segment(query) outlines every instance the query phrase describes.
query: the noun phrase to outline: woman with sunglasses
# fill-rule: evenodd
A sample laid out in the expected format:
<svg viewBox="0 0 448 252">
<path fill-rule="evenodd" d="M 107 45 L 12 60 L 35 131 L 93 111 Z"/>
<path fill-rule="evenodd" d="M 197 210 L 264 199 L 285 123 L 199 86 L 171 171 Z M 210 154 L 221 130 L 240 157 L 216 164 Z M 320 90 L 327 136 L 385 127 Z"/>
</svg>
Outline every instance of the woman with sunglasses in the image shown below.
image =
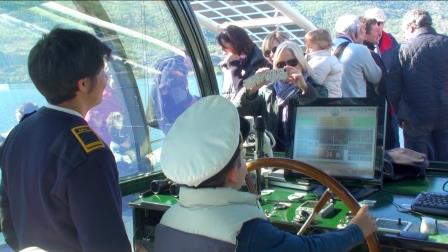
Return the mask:
<svg viewBox="0 0 448 252">
<path fill-rule="evenodd" d="M 275 105 L 277 109 L 276 131 L 277 135 L 277 150 L 284 150 L 287 146 L 288 133 L 287 129 L 288 115 L 288 104 L 293 99 L 297 100 L 300 104 L 307 104 L 315 101 L 318 96 L 320 96 L 314 86 L 318 86 L 314 79 L 314 73 L 304 57 L 304 54 L 301 48 L 297 43 L 290 41 L 285 41 L 278 46 L 273 58 L 273 68 L 276 69 L 282 68 L 286 70 L 288 74 L 288 79 L 277 81 L 272 84 L 272 87 L 276 94 Z"/>
<path fill-rule="evenodd" d="M 267 130 L 271 132 L 276 140 L 278 138 L 277 133 L 278 107 L 276 101 L 276 95 L 275 90 L 272 85 L 265 85 L 270 83 L 265 83 L 262 85 L 260 85 L 259 94 L 264 98 L 266 105 L 267 114 L 265 119 L 266 125 Z M 263 41 L 261 48 L 264 56 L 269 63 L 267 67 L 257 70 L 257 73 L 265 71 L 273 68 L 273 58 L 278 46 L 283 42 L 290 40 L 289 36 L 285 33 L 278 31 L 273 31 L 266 36 Z M 274 149 L 282 150 L 277 147 Z"/>
<path fill-rule="evenodd" d="M 235 104 L 241 116 L 247 116 L 245 115 L 256 116 L 261 115 L 266 117 L 266 105 L 262 97 L 258 97 L 258 91 L 255 89 L 247 91 L 243 86 L 243 81 L 254 74 L 260 68 L 268 66 L 268 62 L 263 56 L 261 51 L 252 41 L 245 30 L 237 26 L 230 25 L 217 36 L 217 41 L 226 55 L 225 59 L 220 63 L 223 73 L 223 82 L 222 95 L 231 101 Z"/>
<path fill-rule="evenodd" d="M 262 43 L 262 50 L 264 57 L 268 60 L 270 64 L 270 68 L 272 68 L 273 58 L 278 46 L 279 45 L 283 42 L 289 40 L 289 39 L 288 35 L 282 32 L 276 31 L 272 32 L 266 36 Z"/>
</svg>

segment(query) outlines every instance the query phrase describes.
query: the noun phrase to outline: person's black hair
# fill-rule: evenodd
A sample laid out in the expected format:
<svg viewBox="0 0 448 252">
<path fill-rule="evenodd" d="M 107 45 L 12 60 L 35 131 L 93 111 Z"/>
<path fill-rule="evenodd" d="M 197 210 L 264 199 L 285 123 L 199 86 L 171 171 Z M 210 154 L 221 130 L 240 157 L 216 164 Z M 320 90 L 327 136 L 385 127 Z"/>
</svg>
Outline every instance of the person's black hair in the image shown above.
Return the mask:
<svg viewBox="0 0 448 252">
<path fill-rule="evenodd" d="M 111 49 L 109 48 L 94 36 L 81 30 L 71 29 L 55 28 L 41 38 L 31 50 L 28 57 L 28 69 L 30 77 L 36 87 L 50 104 L 59 104 L 75 97 L 77 89 L 77 81 L 84 78 L 89 78 L 94 79 L 104 66 L 104 59 L 110 57 Z"/>
<path fill-rule="evenodd" d="M 245 118 L 240 116 L 240 131 L 241 137 L 237 148 L 230 160 L 224 167 L 222 170 L 210 178 L 204 181 L 196 187 L 199 188 L 209 188 L 224 187 L 225 185 L 226 176 L 229 171 L 235 167 L 241 167 L 241 145 L 247 138 L 249 134 L 250 130 L 250 124 Z"/>
<path fill-rule="evenodd" d="M 236 51 L 240 54 L 243 52 L 247 55 L 251 52 L 255 45 L 247 33 L 244 29 L 234 25 L 230 25 L 217 35 L 217 40 L 218 44 L 224 49 L 223 42 L 230 43 L 231 43 Z"/>
</svg>

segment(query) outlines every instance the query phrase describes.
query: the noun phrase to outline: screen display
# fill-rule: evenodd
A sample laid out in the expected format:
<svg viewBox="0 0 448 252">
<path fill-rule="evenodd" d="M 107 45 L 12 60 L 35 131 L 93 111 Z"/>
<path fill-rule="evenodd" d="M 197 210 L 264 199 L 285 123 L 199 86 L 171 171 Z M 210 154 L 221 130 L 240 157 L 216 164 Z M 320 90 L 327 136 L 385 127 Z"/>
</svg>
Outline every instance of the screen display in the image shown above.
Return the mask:
<svg viewBox="0 0 448 252">
<path fill-rule="evenodd" d="M 375 160 L 377 125 L 377 107 L 359 106 L 321 107 L 311 107 L 296 107 L 293 137 L 293 150 L 292 154 L 294 159 L 310 164 L 332 176 L 339 177 L 347 177 L 369 179 L 374 178 L 375 172 Z"/>
</svg>

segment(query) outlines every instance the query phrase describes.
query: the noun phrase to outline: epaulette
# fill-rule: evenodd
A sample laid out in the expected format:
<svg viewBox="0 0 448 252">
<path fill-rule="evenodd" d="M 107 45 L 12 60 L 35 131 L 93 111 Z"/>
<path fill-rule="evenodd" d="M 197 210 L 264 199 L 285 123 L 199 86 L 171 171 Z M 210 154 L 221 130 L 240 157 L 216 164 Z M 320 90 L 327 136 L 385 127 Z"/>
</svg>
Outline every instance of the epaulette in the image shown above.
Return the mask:
<svg viewBox="0 0 448 252">
<path fill-rule="evenodd" d="M 29 113 L 25 114 L 24 114 L 20 120 L 20 122 L 21 122 L 33 114 L 37 112 L 36 110 L 33 111 Z"/>
<path fill-rule="evenodd" d="M 88 154 L 97 149 L 105 148 L 105 146 L 102 140 L 98 137 L 94 131 L 90 129 L 88 125 L 80 125 L 82 126 L 77 126 L 72 128 L 71 131 L 74 135 L 86 153 Z"/>
</svg>

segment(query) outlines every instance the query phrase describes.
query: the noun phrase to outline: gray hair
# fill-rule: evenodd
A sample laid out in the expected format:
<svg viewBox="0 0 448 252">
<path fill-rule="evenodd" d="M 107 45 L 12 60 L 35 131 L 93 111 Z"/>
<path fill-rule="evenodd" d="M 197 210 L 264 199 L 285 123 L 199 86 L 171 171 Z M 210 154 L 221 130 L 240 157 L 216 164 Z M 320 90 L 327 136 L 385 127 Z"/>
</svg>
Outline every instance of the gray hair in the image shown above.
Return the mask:
<svg viewBox="0 0 448 252">
<path fill-rule="evenodd" d="M 415 10 L 408 11 L 405 15 L 403 19 L 403 28 L 406 28 L 410 26 L 414 26 L 416 28 L 427 27 L 431 27 L 432 25 L 432 19 L 430 15 L 427 11 L 419 9 L 415 9 Z"/>
<path fill-rule="evenodd" d="M 343 15 L 338 18 L 336 22 L 335 27 L 336 35 L 344 35 L 349 37 L 353 39 L 357 37 L 361 24 L 361 23 L 358 16 L 352 15 Z"/>
</svg>

